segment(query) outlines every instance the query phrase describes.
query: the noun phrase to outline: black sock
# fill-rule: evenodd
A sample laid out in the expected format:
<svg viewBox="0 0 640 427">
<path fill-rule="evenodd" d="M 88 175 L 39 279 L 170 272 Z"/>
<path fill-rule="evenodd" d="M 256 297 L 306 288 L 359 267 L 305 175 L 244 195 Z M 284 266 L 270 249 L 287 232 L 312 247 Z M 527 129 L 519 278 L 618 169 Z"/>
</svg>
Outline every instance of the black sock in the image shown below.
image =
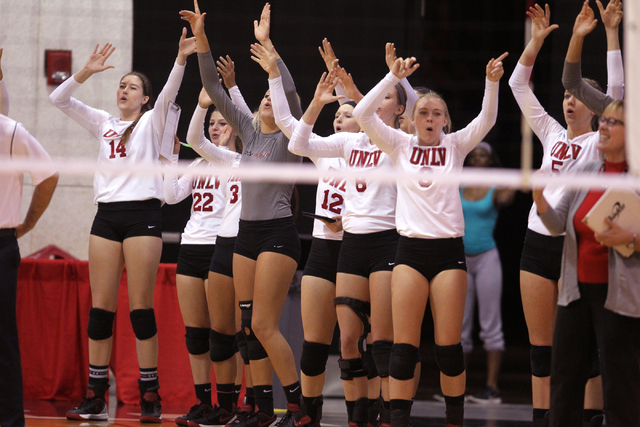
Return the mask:
<svg viewBox="0 0 640 427">
<path fill-rule="evenodd" d="M 300 382 L 296 381 L 295 383 L 283 387 L 286 399 L 288 403 L 296 404 L 296 405 L 300 406 L 301 391 Z"/>
<path fill-rule="evenodd" d="M 604 413 L 603 410 L 593 409 L 584 409 L 583 412 L 583 421 L 585 422 L 589 422 L 595 417 Z"/>
<path fill-rule="evenodd" d="M 108 370 L 108 365 L 104 366 L 98 366 L 89 364 L 89 373 L 88 388 L 93 391 L 95 397 L 99 397 L 106 401 L 105 394 L 109 387 Z"/>
<path fill-rule="evenodd" d="M 450 423 L 456 425 L 462 426 L 463 422 L 464 414 L 464 394 L 462 395 L 453 397 L 451 396 L 444 396 L 445 400 L 446 410 L 445 414 L 446 419 L 446 423 Z"/>
<path fill-rule="evenodd" d="M 390 404 L 390 408 L 391 410 L 395 410 L 410 411 L 412 406 L 413 401 L 409 400 L 397 399 L 391 399 L 389 403 Z"/>
<path fill-rule="evenodd" d="M 216 384 L 217 391 L 218 405 L 222 408 L 229 412 L 233 411 L 233 405 L 234 391 L 235 383 L 231 383 L 229 384 Z"/>
<path fill-rule="evenodd" d="M 195 391 L 197 399 L 202 403 L 206 404 L 211 406 L 211 397 L 212 383 L 207 383 L 205 384 L 195 384 Z"/>
<path fill-rule="evenodd" d="M 272 385 L 253 385 L 254 393 L 255 405 L 257 408 L 257 412 L 261 412 L 267 415 L 271 416 L 274 414 L 273 401 L 273 390 Z"/>
<path fill-rule="evenodd" d="M 253 411 L 255 406 L 254 391 L 253 387 L 246 387 L 245 393 L 244 404 L 251 406 L 251 410 Z"/>
<path fill-rule="evenodd" d="M 348 421 L 352 421 L 353 412 L 355 403 L 355 401 L 353 401 L 345 400 L 348 417 Z"/>
<path fill-rule="evenodd" d="M 309 397 L 303 396 L 302 398 L 304 402 L 304 406 L 306 413 L 312 420 L 316 420 L 316 418 L 318 411 L 318 406 L 314 404 L 315 399 L 321 398 L 321 396 Z"/>
<path fill-rule="evenodd" d="M 540 419 L 544 418 L 545 414 L 549 411 L 549 409 L 533 408 L 533 419 Z"/>
<path fill-rule="evenodd" d="M 239 397 L 241 393 L 241 385 L 235 384 L 234 387 L 234 393 L 233 402 L 232 402 L 235 407 L 238 407 Z"/>
</svg>

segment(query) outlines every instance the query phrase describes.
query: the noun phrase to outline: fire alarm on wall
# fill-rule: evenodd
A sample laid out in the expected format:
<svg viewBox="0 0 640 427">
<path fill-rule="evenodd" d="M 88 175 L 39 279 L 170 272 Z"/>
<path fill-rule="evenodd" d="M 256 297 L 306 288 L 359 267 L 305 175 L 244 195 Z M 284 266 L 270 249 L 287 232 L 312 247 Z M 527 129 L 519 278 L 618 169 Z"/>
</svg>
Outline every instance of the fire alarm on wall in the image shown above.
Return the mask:
<svg viewBox="0 0 640 427">
<path fill-rule="evenodd" d="M 45 50 L 45 69 L 48 85 L 57 85 L 63 82 L 71 76 L 71 67 L 72 55 L 70 50 Z"/>
</svg>

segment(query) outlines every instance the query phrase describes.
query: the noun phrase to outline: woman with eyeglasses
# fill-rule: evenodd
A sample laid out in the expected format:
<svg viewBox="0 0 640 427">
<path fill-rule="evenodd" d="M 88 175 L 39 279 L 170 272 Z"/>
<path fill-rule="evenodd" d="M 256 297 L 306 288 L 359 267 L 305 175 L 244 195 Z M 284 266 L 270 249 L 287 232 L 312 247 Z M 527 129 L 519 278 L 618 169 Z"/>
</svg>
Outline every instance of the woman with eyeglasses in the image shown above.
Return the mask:
<svg viewBox="0 0 640 427">
<path fill-rule="evenodd" d="M 533 190 L 538 215 L 553 235 L 565 233 L 555 329 L 553 339 L 554 354 L 552 360 L 550 426 L 581 426 L 583 397 L 591 362 L 591 354 L 597 350 L 600 356 L 606 423 L 608 427 L 640 425 L 640 366 L 638 358 L 638 349 L 640 342 L 640 256 L 637 251 L 640 246 L 635 232 L 621 227 L 617 222 L 605 219 L 608 230 L 595 233 L 582 221 L 604 192 L 605 187 L 568 190 L 554 207 L 549 204 L 541 189 Z M 624 101 L 615 101 L 606 108 L 600 121 L 598 147 L 603 159 L 587 163 L 580 170 L 586 172 L 605 174 L 625 174 L 628 168 L 625 149 Z M 622 256 L 614 247 L 624 246 L 634 252 L 628 257 Z"/>
</svg>

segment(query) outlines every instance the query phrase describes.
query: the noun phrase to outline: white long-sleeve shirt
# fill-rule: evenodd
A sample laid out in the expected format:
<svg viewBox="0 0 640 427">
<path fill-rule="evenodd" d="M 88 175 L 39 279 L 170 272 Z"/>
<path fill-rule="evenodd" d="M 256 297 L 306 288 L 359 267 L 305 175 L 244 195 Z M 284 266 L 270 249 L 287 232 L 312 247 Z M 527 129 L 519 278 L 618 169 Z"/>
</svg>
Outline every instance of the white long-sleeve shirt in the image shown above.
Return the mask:
<svg viewBox="0 0 640 427">
<path fill-rule="evenodd" d="M 417 172 L 430 170 L 445 173 L 449 173 L 461 170 L 465 157 L 486 135 L 495 123 L 497 114 L 499 84 L 487 79 L 481 112 L 468 126 L 456 132 L 442 136 L 439 146 L 424 146 L 419 144 L 417 136 L 387 126 L 375 113 L 377 108 L 391 88 L 398 83 L 398 78 L 390 73 L 362 99 L 354 111 L 354 116 L 373 143 L 390 157 L 395 167 L 410 172 Z M 464 220 L 459 191 L 457 187 L 433 181 L 416 180 L 399 182 L 396 213 L 397 231 L 404 236 L 414 238 L 449 238 L 464 236 Z"/>
<path fill-rule="evenodd" d="M 98 164 L 117 164 L 133 169 L 142 164 L 160 164 L 159 157 L 160 142 L 164 128 L 169 101 L 174 101 L 181 83 L 185 67 L 175 64 L 164 87 L 158 96 L 154 108 L 144 113 L 135 127 L 125 145 L 121 144 L 122 135 L 133 122 L 121 120 L 105 111 L 90 107 L 70 95 L 81 85 L 73 78 L 69 78 L 54 90 L 50 96 L 51 102 L 67 115 L 86 129 L 100 142 Z M 96 173 L 94 180 L 94 202 L 140 201 L 155 198 L 164 201 L 163 183 L 161 174 L 145 175 L 135 175 L 124 173 L 102 173 Z"/>
<path fill-rule="evenodd" d="M 529 86 L 529 81 L 533 67 L 517 63 L 509 82 L 513 94 L 529 125 L 541 142 L 543 147 L 543 159 L 540 169 L 558 173 L 564 173 L 577 170 L 583 164 L 599 158 L 599 153 L 596 147 L 599 137 L 599 132 L 589 132 L 569 140 L 567 131 L 564 127 L 546 112 L 537 99 Z M 551 234 L 537 214 L 537 208 L 534 202 L 529 213 L 528 228 L 540 234 L 550 236 Z M 563 196 L 565 186 L 547 186 L 543 193 L 549 204 L 554 208 Z"/>
</svg>

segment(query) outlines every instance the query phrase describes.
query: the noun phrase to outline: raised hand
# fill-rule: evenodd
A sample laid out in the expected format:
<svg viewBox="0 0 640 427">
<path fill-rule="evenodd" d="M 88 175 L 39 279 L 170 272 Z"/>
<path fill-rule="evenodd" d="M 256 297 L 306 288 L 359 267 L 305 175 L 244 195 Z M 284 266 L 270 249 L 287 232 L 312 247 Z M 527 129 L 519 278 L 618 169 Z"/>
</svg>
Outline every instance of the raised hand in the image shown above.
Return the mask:
<svg viewBox="0 0 640 427">
<path fill-rule="evenodd" d="M 233 126 L 227 125 L 223 130 L 220 136 L 218 146 L 223 147 L 228 147 L 229 143 L 230 142 L 232 138 L 236 136 L 236 134 L 232 127 Z"/>
<path fill-rule="evenodd" d="M 498 82 L 504 73 L 503 62 L 502 64 L 503 59 L 508 56 L 508 52 L 506 52 L 496 59 L 491 59 L 488 63 L 486 67 L 486 75 L 489 80 L 493 82 Z"/>
<path fill-rule="evenodd" d="M 205 109 L 212 105 L 213 103 L 210 97 L 206 91 L 204 87 L 203 87 L 199 95 L 198 102 L 200 107 Z"/>
<path fill-rule="evenodd" d="M 317 86 L 314 96 L 313 101 L 319 103 L 323 105 L 334 102 L 340 99 L 345 98 L 341 95 L 337 96 L 333 94 L 334 90 L 339 83 L 339 79 L 337 75 L 337 71 L 335 69 L 328 72 L 330 73 L 324 72 L 322 75 Z"/>
<path fill-rule="evenodd" d="M 226 58 L 221 56 L 216 62 L 217 66 L 217 70 L 224 80 L 225 86 L 229 89 L 236 86 L 235 75 L 235 66 L 229 55 L 227 55 Z"/>
<path fill-rule="evenodd" d="M 411 75 L 419 66 L 417 62 L 415 57 L 405 59 L 401 58 L 397 58 L 392 65 L 391 71 L 397 78 L 402 79 L 407 77 Z"/>
<path fill-rule="evenodd" d="M 116 49 L 110 43 L 106 43 L 100 50 L 99 47 L 99 43 L 95 48 L 93 52 L 90 56 L 85 65 L 85 69 L 92 73 L 96 73 L 101 72 L 107 69 L 114 68 L 114 65 L 106 65 L 105 62 L 114 51 Z"/>
<path fill-rule="evenodd" d="M 179 50 L 178 54 L 177 61 L 179 65 L 184 65 L 187 57 L 197 51 L 196 39 L 195 37 L 187 38 L 187 29 L 183 28 L 179 43 Z"/>
<path fill-rule="evenodd" d="M 573 34 L 577 36 L 584 37 L 592 31 L 596 27 L 597 23 L 597 19 L 594 18 L 594 12 L 588 4 L 588 0 L 585 0 L 582 7 L 581 11 L 576 18 L 573 30 Z"/>
<path fill-rule="evenodd" d="M 263 9 L 261 14 L 260 21 L 254 20 L 254 34 L 257 40 L 263 45 L 270 42 L 270 4 L 266 3 Z"/>
<path fill-rule="evenodd" d="M 599 9 L 601 18 L 605 28 L 617 28 L 620 24 L 622 20 L 623 14 L 622 8 L 622 4 L 620 0 L 610 0 L 605 10 L 600 0 L 596 0 L 596 3 Z"/>
<path fill-rule="evenodd" d="M 192 32 L 196 37 L 205 35 L 204 27 L 204 19 L 207 13 L 201 13 L 199 8 L 198 1 L 194 0 L 194 11 L 181 10 L 179 13 L 182 20 L 189 22 Z"/>
<path fill-rule="evenodd" d="M 339 61 L 335 54 L 329 41 L 325 38 L 322 42 L 322 46 L 318 47 L 320 53 L 327 67 L 328 71 L 335 69 L 338 65 Z"/>
<path fill-rule="evenodd" d="M 537 3 L 535 6 L 530 8 L 526 13 L 531 19 L 532 23 L 531 34 L 533 39 L 544 40 L 551 32 L 559 27 L 558 24 L 550 25 L 550 9 L 548 4 L 545 4 L 545 9 L 543 10 Z"/>
<path fill-rule="evenodd" d="M 385 48 L 385 57 L 386 63 L 390 71 L 391 71 L 397 58 L 396 53 L 396 51 L 394 43 L 386 43 Z"/>
<path fill-rule="evenodd" d="M 278 76 L 273 75 L 278 69 L 277 64 L 277 60 L 278 56 L 276 52 L 274 47 L 271 45 L 270 49 L 258 43 L 251 44 L 251 52 L 252 54 L 251 59 L 258 63 L 270 76 L 270 78 L 274 78 Z"/>
<path fill-rule="evenodd" d="M 359 91 L 354 82 L 351 74 L 346 72 L 344 68 L 337 66 L 336 71 L 340 81 L 340 85 L 341 85 L 347 97 L 351 99 L 357 103 L 364 97 L 360 91 Z"/>
</svg>

